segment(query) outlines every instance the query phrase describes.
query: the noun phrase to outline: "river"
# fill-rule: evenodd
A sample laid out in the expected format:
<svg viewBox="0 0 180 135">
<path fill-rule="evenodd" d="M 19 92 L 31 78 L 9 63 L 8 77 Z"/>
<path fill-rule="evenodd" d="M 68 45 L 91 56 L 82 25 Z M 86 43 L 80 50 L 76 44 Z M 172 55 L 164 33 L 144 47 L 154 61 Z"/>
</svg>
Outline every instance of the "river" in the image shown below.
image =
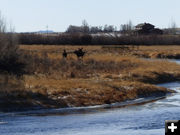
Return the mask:
<svg viewBox="0 0 180 135">
<path fill-rule="evenodd" d="M 145 104 L 141 105 L 137 105 L 129 106 L 121 108 L 111 108 L 101 109 L 90 111 L 84 111 L 74 113 L 64 114 L 56 112 L 56 113 L 48 115 L 34 115 L 36 114 L 31 112 L 19 113 L 0 113 L 0 135 L 164 135 L 165 131 L 164 126 L 165 128 L 165 120 L 180 120 L 180 82 L 175 82 L 171 83 L 160 84 L 160 86 L 166 87 L 174 90 L 178 92 L 178 93 L 172 95 L 160 100 Z"/>
</svg>

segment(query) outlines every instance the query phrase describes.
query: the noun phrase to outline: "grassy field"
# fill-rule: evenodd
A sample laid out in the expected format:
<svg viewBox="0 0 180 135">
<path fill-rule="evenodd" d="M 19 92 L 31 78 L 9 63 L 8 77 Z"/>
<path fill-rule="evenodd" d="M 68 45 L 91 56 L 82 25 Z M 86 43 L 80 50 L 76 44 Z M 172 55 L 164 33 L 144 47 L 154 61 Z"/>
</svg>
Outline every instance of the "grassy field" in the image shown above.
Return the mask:
<svg viewBox="0 0 180 135">
<path fill-rule="evenodd" d="M 171 45 L 165 46 L 159 45 L 161 46 L 134 46 L 134 48 L 128 46 L 124 46 L 130 48 L 130 50 L 124 50 L 119 47 L 122 47 L 117 45 L 111 46 L 96 46 L 98 45 L 90 46 L 71 46 L 69 45 L 65 46 L 45 45 L 22 45 L 19 47 L 23 50 L 39 53 L 48 53 L 48 55 L 52 58 L 61 58 L 61 54 L 64 48 L 70 52 L 74 50 L 82 47 L 86 50 L 88 51 L 88 55 L 93 54 L 103 54 L 103 53 L 111 55 L 113 54 L 120 55 L 136 56 L 140 57 L 149 58 L 165 58 L 176 59 L 180 59 L 180 46 L 176 45 Z"/>
<path fill-rule="evenodd" d="M 172 91 L 165 88 L 155 86 L 154 84 L 173 81 L 180 80 L 180 66 L 175 63 L 164 60 L 160 61 L 152 61 L 139 58 L 148 52 L 148 56 L 154 53 L 165 53 L 169 52 L 169 54 L 180 53 L 180 46 L 148 46 L 150 47 L 142 46 L 128 50 L 124 50 L 120 48 L 115 48 L 113 47 L 108 49 L 100 46 L 57 46 L 21 45 L 20 48 L 23 54 L 22 60 L 26 61 L 25 74 L 19 78 L 9 75 L 0 75 L 1 89 L 0 93 L 1 97 L 0 104 L 0 108 L 6 110 L 13 107 L 13 110 L 35 107 L 52 108 L 57 107 L 80 106 L 84 106 L 106 104 L 139 98 L 139 97 L 162 96 Z M 87 53 L 83 60 L 78 60 L 75 55 L 70 52 L 82 47 Z M 70 53 L 66 59 L 62 59 L 62 53 L 65 48 Z"/>
<path fill-rule="evenodd" d="M 176 59 L 180 59 L 180 46 L 170 45 L 168 46 L 140 46 L 140 47 L 139 51 L 135 52 L 132 52 L 132 55 L 139 56 L 139 57 L 152 58 L 161 58 Z"/>
</svg>

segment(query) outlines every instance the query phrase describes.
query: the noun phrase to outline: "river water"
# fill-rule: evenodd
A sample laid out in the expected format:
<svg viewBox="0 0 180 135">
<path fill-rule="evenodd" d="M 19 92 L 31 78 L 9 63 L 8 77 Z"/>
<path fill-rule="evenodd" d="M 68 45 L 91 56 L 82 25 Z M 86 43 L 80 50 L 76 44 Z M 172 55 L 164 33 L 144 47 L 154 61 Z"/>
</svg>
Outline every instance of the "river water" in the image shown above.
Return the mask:
<svg viewBox="0 0 180 135">
<path fill-rule="evenodd" d="M 174 82 L 172 83 L 160 84 L 160 86 L 166 87 L 177 91 L 178 93 L 171 95 L 164 99 L 159 100 L 154 102 L 148 103 L 141 105 L 137 105 L 120 108 L 103 109 L 91 111 L 84 111 L 84 112 L 64 114 L 56 112 L 56 113 L 49 115 L 35 115 L 35 113 L 28 112 L 22 113 L 0 113 L 0 135 L 164 135 L 165 131 L 164 126 L 165 128 L 165 120 L 180 120 L 180 82 Z"/>
</svg>

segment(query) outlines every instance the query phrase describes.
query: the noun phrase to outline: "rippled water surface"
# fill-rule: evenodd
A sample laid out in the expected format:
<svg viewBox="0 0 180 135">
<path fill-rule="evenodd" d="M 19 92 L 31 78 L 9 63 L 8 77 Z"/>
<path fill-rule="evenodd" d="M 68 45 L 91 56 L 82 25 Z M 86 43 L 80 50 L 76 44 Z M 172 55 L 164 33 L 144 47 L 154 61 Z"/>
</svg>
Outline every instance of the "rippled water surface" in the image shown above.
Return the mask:
<svg viewBox="0 0 180 135">
<path fill-rule="evenodd" d="M 180 119 L 180 95 L 178 92 L 176 95 L 170 96 L 165 99 L 159 100 L 155 102 L 142 105 L 125 107 L 123 108 L 106 109 L 99 111 L 92 111 L 89 113 L 79 113 L 64 115 L 54 115 L 40 116 L 25 114 L 14 113 L 10 113 L 4 114 L 0 113 L 0 135 L 164 135 L 165 130 L 164 129 L 164 124 L 165 120 L 169 120 Z M 180 87 L 180 83 L 176 82 L 177 83 L 170 83 L 162 84 L 162 86 L 170 88 L 175 90 L 179 92 Z"/>
</svg>

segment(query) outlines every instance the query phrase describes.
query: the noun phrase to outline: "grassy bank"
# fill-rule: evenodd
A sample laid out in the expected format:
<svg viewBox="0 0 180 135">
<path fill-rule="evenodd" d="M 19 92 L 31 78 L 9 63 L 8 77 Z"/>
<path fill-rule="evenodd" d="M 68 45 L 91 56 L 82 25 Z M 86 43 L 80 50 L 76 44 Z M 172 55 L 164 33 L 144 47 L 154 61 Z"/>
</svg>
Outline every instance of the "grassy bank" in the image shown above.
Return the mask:
<svg viewBox="0 0 180 135">
<path fill-rule="evenodd" d="M 140 46 L 138 51 L 136 51 L 132 52 L 132 55 L 140 57 L 149 58 L 156 58 L 171 59 L 180 59 L 180 46 L 170 45 L 168 46 Z"/>
<path fill-rule="evenodd" d="M 0 91 L 1 95 L 0 106 L 0 110 L 6 111 L 39 108 L 56 108 L 72 106 L 87 106 L 92 105 L 107 104 L 135 99 L 140 97 L 163 96 L 173 91 L 160 87 L 155 86 L 154 84 L 172 81 L 180 80 L 180 72 L 179 70 L 180 66 L 175 63 L 164 60 L 160 61 L 147 61 L 132 55 L 134 51 L 130 53 L 126 53 L 119 50 L 114 51 L 101 49 L 103 48 L 99 46 L 88 46 L 83 48 L 88 52 L 85 56 L 83 60 L 78 60 L 74 54 L 69 54 L 67 59 L 62 59 L 62 52 L 65 48 L 69 53 L 81 46 L 20 46 L 22 54 L 20 61 L 26 64 L 24 73 L 21 77 L 17 77 L 7 74 L 1 74 L 0 79 L 1 87 Z M 142 47 L 140 50 L 149 51 Z"/>
</svg>

